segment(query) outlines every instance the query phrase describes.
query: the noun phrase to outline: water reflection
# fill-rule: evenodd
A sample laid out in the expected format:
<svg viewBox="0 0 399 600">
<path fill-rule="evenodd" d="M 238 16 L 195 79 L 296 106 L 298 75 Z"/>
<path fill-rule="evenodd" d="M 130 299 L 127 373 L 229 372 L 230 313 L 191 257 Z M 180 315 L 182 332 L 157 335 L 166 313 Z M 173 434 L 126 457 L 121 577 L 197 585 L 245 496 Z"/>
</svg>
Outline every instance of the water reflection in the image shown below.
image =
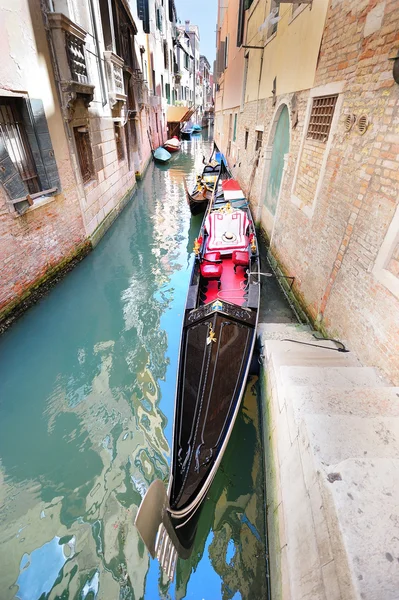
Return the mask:
<svg viewBox="0 0 399 600">
<path fill-rule="evenodd" d="M 168 583 L 160 572 L 157 561 L 151 561 L 132 523 L 143 495 L 154 478 L 168 479 L 177 357 L 181 323 L 191 265 L 193 244 L 201 219 L 190 219 L 182 184 L 183 175 L 193 184 L 196 169 L 200 170 L 203 153 L 209 156 L 211 144 L 201 138 L 187 143 L 166 170 L 151 165 L 134 198 L 93 253 L 0 339 L 0 591 L 2 600 L 52 598 L 140 599 L 205 597 L 195 581 L 200 568 L 215 585 L 210 597 L 216 600 L 225 588 L 239 591 L 243 598 L 252 589 L 250 581 L 238 583 L 236 578 L 257 577 L 253 553 L 259 544 L 254 531 L 262 532 L 253 513 L 259 504 L 253 492 L 260 471 L 253 454 L 255 436 L 249 413 L 239 416 L 240 435 L 247 435 L 250 461 L 244 469 L 252 474 L 241 484 L 229 467 L 238 459 L 227 455 L 201 519 L 200 533 L 192 561 L 180 564 L 176 587 Z"/>
</svg>

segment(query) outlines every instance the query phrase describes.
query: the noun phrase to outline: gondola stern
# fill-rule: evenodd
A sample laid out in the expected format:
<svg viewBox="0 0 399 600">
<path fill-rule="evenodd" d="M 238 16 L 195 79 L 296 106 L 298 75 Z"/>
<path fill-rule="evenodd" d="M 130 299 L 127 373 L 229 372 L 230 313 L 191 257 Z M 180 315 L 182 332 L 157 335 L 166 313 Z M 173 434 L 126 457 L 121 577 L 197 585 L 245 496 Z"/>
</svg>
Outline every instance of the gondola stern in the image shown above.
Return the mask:
<svg viewBox="0 0 399 600">
<path fill-rule="evenodd" d="M 157 478 L 150 486 L 141 502 L 140 506 L 135 519 L 135 525 L 152 558 L 156 558 L 156 546 L 158 530 L 163 521 L 164 516 L 166 512 L 168 504 L 168 499 L 164 483 Z"/>
<path fill-rule="evenodd" d="M 135 525 L 145 545 L 153 558 L 158 560 L 163 570 L 169 579 L 173 581 L 177 563 L 178 557 L 188 558 L 191 553 L 191 549 L 184 548 L 180 543 L 170 516 L 169 510 L 169 500 L 165 486 L 161 480 L 157 479 L 151 484 L 142 501 L 135 519 Z"/>
</svg>

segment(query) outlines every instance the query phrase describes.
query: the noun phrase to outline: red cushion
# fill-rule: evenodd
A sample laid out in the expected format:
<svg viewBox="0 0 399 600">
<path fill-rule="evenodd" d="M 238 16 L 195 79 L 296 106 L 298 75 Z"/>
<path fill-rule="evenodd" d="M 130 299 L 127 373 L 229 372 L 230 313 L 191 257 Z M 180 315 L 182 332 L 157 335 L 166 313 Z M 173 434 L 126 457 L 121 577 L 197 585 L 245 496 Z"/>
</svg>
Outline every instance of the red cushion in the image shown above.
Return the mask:
<svg viewBox="0 0 399 600">
<path fill-rule="evenodd" d="M 201 273 L 202 277 L 209 279 L 218 279 L 221 277 L 222 271 L 223 269 L 222 264 L 213 264 L 205 262 L 203 262 L 200 266 Z"/>
<path fill-rule="evenodd" d="M 233 264 L 240 266 L 248 266 L 249 264 L 249 259 L 248 252 L 240 251 L 234 251 L 232 254 L 232 258 Z"/>
<path fill-rule="evenodd" d="M 220 252 L 208 252 L 206 253 L 205 253 L 203 258 L 208 260 L 213 261 L 220 260 L 221 254 L 220 256 Z"/>
</svg>

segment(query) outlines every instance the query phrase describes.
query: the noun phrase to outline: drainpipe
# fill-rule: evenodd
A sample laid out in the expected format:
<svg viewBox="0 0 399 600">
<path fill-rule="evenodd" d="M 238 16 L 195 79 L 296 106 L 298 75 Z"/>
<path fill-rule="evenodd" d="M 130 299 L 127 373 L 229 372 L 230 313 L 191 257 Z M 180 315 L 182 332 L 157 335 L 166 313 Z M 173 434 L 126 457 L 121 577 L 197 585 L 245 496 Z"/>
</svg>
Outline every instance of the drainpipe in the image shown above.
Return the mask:
<svg viewBox="0 0 399 600">
<path fill-rule="evenodd" d="M 100 82 L 102 101 L 103 108 L 107 103 L 107 99 L 103 72 L 101 62 L 99 44 L 99 40 L 97 26 L 93 4 L 93 0 L 89 0 L 90 16 L 93 30 L 94 34 L 97 57 L 97 62 Z M 111 23 L 112 21 L 112 13 L 110 16 Z"/>
</svg>

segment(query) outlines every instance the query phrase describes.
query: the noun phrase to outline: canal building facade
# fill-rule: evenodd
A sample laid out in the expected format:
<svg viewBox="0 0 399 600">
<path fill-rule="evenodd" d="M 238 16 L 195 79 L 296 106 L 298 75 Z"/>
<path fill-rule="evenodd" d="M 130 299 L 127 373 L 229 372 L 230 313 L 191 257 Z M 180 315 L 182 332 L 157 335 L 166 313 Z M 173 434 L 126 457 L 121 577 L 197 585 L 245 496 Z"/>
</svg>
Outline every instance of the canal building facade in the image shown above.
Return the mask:
<svg viewBox="0 0 399 600">
<path fill-rule="evenodd" d="M 216 141 L 225 153 L 234 173 L 250 197 L 256 218 L 270 242 L 270 250 L 286 274 L 295 276 L 294 291 L 309 315 L 319 328 L 346 340 L 364 363 L 375 365 L 396 385 L 399 381 L 398 343 L 399 335 L 398 204 L 397 151 L 398 88 L 392 73 L 399 35 L 399 25 L 395 12 L 398 2 L 379 3 L 372 6 L 363 2 L 319 2 L 295 4 L 283 2 L 230 0 L 227 7 L 219 1 L 215 134 Z"/>
<path fill-rule="evenodd" d="M 174 77 L 175 63 L 176 12 L 173 0 L 163 3 L 120 0 L 91 0 L 83 6 L 78 0 L 21 1 L 10 9 L 7 2 L 0 3 L 3 56 L 0 72 L 1 133 L 0 138 L 0 203 L 1 209 L 0 268 L 1 278 L 0 301 L 0 319 L 4 317 L 35 289 L 75 257 L 84 255 L 100 238 L 129 199 L 138 179 L 142 176 L 151 157 L 151 150 L 166 141 L 166 109 L 176 98 Z M 21 44 L 20 21 L 27 41 Z"/>
<path fill-rule="evenodd" d="M 399 584 L 397 572 L 392 566 L 398 551 L 398 512 L 390 499 L 396 495 L 398 446 L 397 439 L 399 364 L 399 273 L 398 269 L 399 219 L 398 84 L 399 2 L 326 1 L 294 3 L 271 0 L 219 0 L 217 33 L 215 139 L 248 196 L 257 221 L 269 243 L 270 258 L 281 274 L 295 277 L 293 300 L 302 306 L 316 328 L 346 342 L 349 354 L 314 347 L 315 341 L 308 328 L 269 323 L 259 326 L 264 368 L 261 372 L 271 596 L 280 599 L 325 598 L 344 600 L 363 598 L 395 598 Z M 382 427 L 385 433 L 382 447 L 380 433 Z"/>
</svg>

